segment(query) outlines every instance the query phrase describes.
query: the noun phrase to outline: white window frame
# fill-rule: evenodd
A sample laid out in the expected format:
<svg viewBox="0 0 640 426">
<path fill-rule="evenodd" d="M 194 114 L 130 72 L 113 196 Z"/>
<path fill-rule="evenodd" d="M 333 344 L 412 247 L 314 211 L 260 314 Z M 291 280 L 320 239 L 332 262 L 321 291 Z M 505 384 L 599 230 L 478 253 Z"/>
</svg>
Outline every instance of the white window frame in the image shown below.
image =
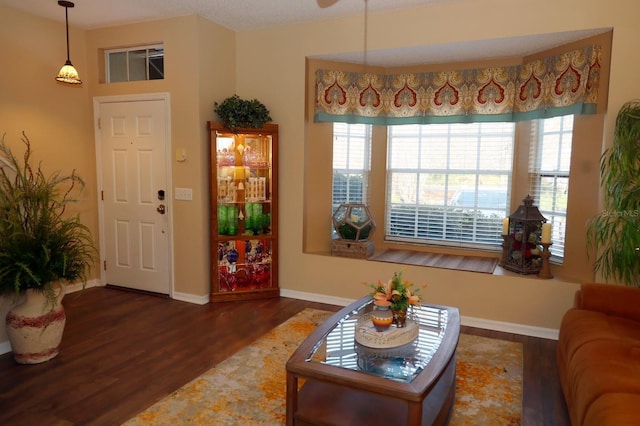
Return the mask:
<svg viewBox="0 0 640 426">
<path fill-rule="evenodd" d="M 344 203 L 369 204 L 369 177 L 371 169 L 371 147 L 372 125 L 362 124 L 333 123 L 333 130 L 332 203 L 332 217 L 340 205 Z M 360 179 L 362 187 L 358 193 L 351 193 L 351 180 Z M 340 194 L 336 194 L 337 176 L 345 177 L 344 186 Z M 338 238 L 338 234 L 332 226 L 332 239 Z"/>
<path fill-rule="evenodd" d="M 149 80 L 149 73 L 150 59 L 149 50 L 157 50 L 161 49 L 163 51 L 162 56 L 164 57 L 164 44 L 156 44 L 154 45 L 148 45 L 115 49 L 109 49 L 104 51 L 105 59 L 106 77 L 107 83 L 112 83 L 111 74 L 111 69 L 110 62 L 111 64 L 110 54 L 126 52 L 127 53 L 125 62 L 126 80 L 122 81 L 112 82 L 116 83 L 134 81 L 142 81 Z M 146 50 L 145 67 L 145 80 L 131 80 L 130 71 L 129 52 L 139 51 L 142 50 Z M 164 73 L 163 78 L 164 80 Z"/>
<path fill-rule="evenodd" d="M 372 126 L 364 124 L 333 123 L 333 164 L 332 187 L 332 215 L 341 203 L 354 203 L 369 204 L 369 176 L 371 168 L 371 142 Z M 336 176 L 342 176 L 346 177 L 344 192 L 344 196 L 336 194 Z M 352 193 L 350 183 L 351 179 L 362 179 L 362 194 Z M 342 151 L 346 154 L 342 159 L 340 154 Z"/>
<path fill-rule="evenodd" d="M 501 236 L 502 220 L 508 213 L 512 181 L 513 156 L 515 143 L 515 125 L 511 123 L 468 123 L 464 124 L 446 124 L 389 126 L 387 142 L 387 175 L 385 229 L 385 240 L 418 244 L 431 244 L 489 250 L 498 250 L 502 241 Z M 500 202 L 488 203 L 482 200 L 495 190 L 497 196 L 490 196 L 491 201 L 500 198 Z M 470 192 L 470 197 L 464 197 L 464 201 L 458 202 L 461 191 Z M 434 186 L 439 193 L 430 200 L 428 194 Z M 487 147 L 498 152 L 492 151 L 492 158 L 487 157 Z M 467 156 L 468 150 L 475 150 L 476 156 Z M 398 196 L 400 191 L 406 192 L 406 200 Z M 430 161 L 437 151 L 440 160 Z M 414 185 L 409 184 L 413 175 Z M 488 167 L 489 162 L 495 166 Z"/>
<path fill-rule="evenodd" d="M 530 193 L 542 214 L 552 226 L 552 244 L 550 248 L 552 259 L 555 263 L 562 263 L 564 256 L 564 251 L 566 240 L 566 224 L 570 175 L 574 116 L 570 115 L 532 121 L 532 144 L 530 152 L 529 173 L 529 181 Z M 544 190 L 541 183 L 543 179 L 551 182 L 552 192 Z M 558 192 L 565 192 L 564 197 Z"/>
</svg>

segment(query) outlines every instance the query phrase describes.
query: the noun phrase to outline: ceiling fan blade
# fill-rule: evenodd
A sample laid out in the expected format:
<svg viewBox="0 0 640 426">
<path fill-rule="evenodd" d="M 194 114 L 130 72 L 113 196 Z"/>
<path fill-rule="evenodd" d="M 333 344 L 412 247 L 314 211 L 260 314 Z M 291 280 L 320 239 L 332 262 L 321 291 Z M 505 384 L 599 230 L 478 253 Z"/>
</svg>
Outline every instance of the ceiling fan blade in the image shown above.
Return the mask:
<svg viewBox="0 0 640 426">
<path fill-rule="evenodd" d="M 317 0 L 317 3 L 320 8 L 326 8 L 331 6 L 335 4 L 339 0 Z"/>
</svg>

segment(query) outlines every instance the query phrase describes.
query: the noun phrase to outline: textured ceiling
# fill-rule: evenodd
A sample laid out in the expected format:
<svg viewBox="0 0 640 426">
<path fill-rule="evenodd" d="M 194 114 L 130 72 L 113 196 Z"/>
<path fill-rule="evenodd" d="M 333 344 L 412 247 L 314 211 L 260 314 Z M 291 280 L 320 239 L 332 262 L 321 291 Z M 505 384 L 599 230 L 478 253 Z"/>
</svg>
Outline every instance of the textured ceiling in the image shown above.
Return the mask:
<svg viewBox="0 0 640 426">
<path fill-rule="evenodd" d="M 87 29 L 180 16 L 196 14 L 232 30 L 239 31 L 250 29 L 270 27 L 279 25 L 328 19 L 344 16 L 363 14 L 366 0 L 138 0 L 74 0 L 75 7 L 69 11 L 70 24 Z M 0 0 L 2 4 L 48 18 L 64 21 L 64 11 L 55 0 Z M 452 3 L 466 0 L 368 0 L 368 8 L 370 12 L 400 9 L 439 3 Z"/>
<path fill-rule="evenodd" d="M 241 31 L 297 23 L 331 19 L 344 16 L 363 15 L 365 8 L 365 0 L 75 0 L 75 7 L 69 10 L 69 21 L 71 26 L 89 29 L 196 14 L 234 31 Z M 370 65 L 387 66 L 398 66 L 431 63 L 440 63 L 514 57 L 533 53 L 606 31 L 606 29 L 597 29 L 530 36 L 468 42 L 444 45 L 434 45 L 382 51 L 368 51 L 366 60 Z M 64 22 L 64 9 L 57 4 L 57 0 L 0 0 L 1 4 L 50 19 Z M 437 4 L 480 0 L 368 0 L 368 12 L 377 12 Z M 356 63 L 364 62 L 364 55 L 362 51 L 348 54 L 325 56 L 321 58 Z"/>
</svg>

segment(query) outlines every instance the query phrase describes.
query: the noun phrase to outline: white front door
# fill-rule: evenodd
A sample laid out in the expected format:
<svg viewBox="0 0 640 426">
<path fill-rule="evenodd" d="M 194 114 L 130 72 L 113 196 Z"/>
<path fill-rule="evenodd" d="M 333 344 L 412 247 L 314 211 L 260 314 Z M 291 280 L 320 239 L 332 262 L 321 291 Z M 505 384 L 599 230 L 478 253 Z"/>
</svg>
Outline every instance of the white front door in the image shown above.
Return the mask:
<svg viewBox="0 0 640 426">
<path fill-rule="evenodd" d="M 101 165 L 102 234 L 104 267 L 104 277 L 107 284 L 170 295 L 171 282 L 170 267 L 169 208 L 170 193 L 167 176 L 167 146 L 169 136 L 167 122 L 167 99 L 109 102 L 99 102 L 96 107 L 99 120 L 99 157 Z"/>
</svg>

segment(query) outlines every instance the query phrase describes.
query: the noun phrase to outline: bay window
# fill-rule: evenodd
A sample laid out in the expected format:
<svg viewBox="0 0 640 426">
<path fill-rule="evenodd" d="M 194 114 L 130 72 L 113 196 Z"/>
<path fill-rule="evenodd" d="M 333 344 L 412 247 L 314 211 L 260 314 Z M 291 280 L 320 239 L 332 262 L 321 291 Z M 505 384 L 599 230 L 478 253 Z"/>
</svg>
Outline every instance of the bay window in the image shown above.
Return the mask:
<svg viewBox="0 0 640 426">
<path fill-rule="evenodd" d="M 559 261 L 563 256 L 564 252 L 573 115 L 532 121 L 532 141 L 527 145 L 530 152 L 516 152 L 515 123 L 486 123 L 407 125 L 388 126 L 386 141 L 386 177 L 384 219 L 384 239 L 389 242 L 451 246 L 475 249 L 499 249 L 502 242 L 501 233 L 502 219 L 510 214 L 514 155 L 529 156 L 529 191 L 542 213 L 553 225 L 553 238 L 552 255 Z M 333 165 L 332 214 L 341 203 L 368 203 L 370 190 L 369 176 L 371 171 L 371 125 L 333 123 Z"/>
</svg>

